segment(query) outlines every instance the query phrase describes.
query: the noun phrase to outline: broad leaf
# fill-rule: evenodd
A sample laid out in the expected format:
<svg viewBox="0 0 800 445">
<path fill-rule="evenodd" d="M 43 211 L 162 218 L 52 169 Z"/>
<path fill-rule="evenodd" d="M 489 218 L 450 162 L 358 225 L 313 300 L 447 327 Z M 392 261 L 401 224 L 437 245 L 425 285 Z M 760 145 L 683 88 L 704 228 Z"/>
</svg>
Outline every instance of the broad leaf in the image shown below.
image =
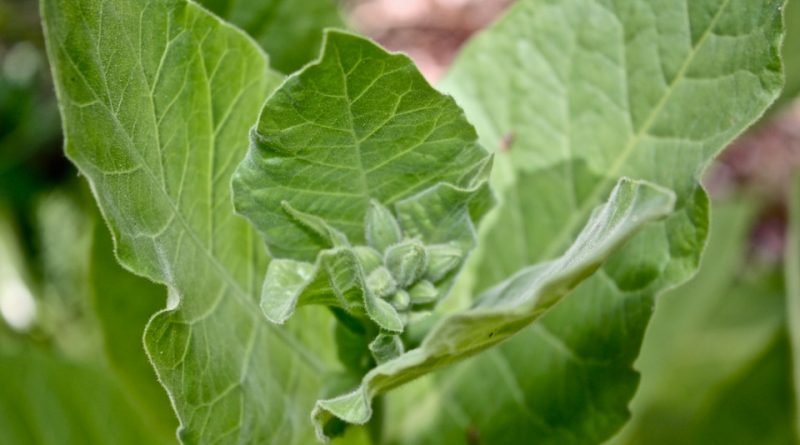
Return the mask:
<svg viewBox="0 0 800 445">
<path fill-rule="evenodd" d="M 787 317 L 793 369 L 792 377 L 794 382 L 795 417 L 794 422 L 795 432 L 800 438 L 800 382 L 800 343 L 800 174 L 796 174 L 791 185 L 789 208 L 789 230 L 787 238 L 785 266 L 785 270 L 787 297 Z"/>
<path fill-rule="evenodd" d="M 280 78 L 267 67 L 266 57 L 251 39 L 194 4 L 180 0 L 161 0 L 145 3 L 116 0 L 42 0 L 42 8 L 50 61 L 52 66 L 65 129 L 67 154 L 89 181 L 115 239 L 117 257 L 129 269 L 168 286 L 169 306 L 152 317 L 145 334 L 145 345 L 161 381 L 168 390 L 181 423 L 180 439 L 189 443 L 235 442 L 305 444 L 314 436 L 307 419 L 309 409 L 320 392 L 327 368 L 324 351 L 333 350 L 324 331 L 288 326 L 281 329 L 265 321 L 258 308 L 258 295 L 268 258 L 248 223 L 234 214 L 229 192 L 231 173 L 247 149 L 247 129 L 257 118 L 259 107 Z M 304 311 L 297 323 L 325 327 L 329 319 L 323 312 Z"/>
<path fill-rule="evenodd" d="M 793 419 L 794 406 L 786 325 L 786 301 L 782 274 L 777 264 L 765 264 L 751 253 L 750 241 L 756 214 L 755 203 L 741 200 L 728 203 L 717 203 L 714 207 L 709 243 L 699 272 L 692 280 L 660 297 L 637 364 L 642 373 L 642 383 L 631 404 L 633 418 L 610 444 L 702 444 L 715 443 L 738 444 L 796 444 Z"/>
<path fill-rule="evenodd" d="M 639 380 L 632 368 L 657 293 L 687 278 L 695 270 L 706 235 L 707 200 L 696 179 L 715 153 L 758 117 L 781 90 L 779 51 L 782 1 L 715 0 L 683 1 L 523 1 L 516 3 L 503 18 L 468 44 L 442 86 L 455 97 L 477 128 L 483 145 L 498 149 L 493 172 L 501 206 L 486 219 L 480 245 L 454 303 L 467 304 L 467 296 L 511 275 L 523 266 L 552 258 L 565 247 L 620 175 L 648 180 L 677 191 L 676 213 L 665 222 L 646 228 L 595 274 L 538 321 L 502 345 L 441 376 L 441 382 L 417 384 L 437 393 L 426 398 L 425 422 L 408 423 L 392 433 L 407 443 L 437 443 L 460 440 L 469 432 L 490 443 L 516 443 L 527 437 L 542 443 L 596 443 L 610 436 L 628 417 L 627 404 Z"/>
<path fill-rule="evenodd" d="M 93 244 L 91 249 L 90 282 L 92 287 L 91 302 L 102 335 L 104 352 L 111 368 L 119 378 L 128 397 L 147 420 L 148 429 L 174 441 L 177 422 L 166 393 L 158 381 L 154 370 L 145 352 L 142 337 L 149 318 L 164 306 L 166 299 L 166 291 L 164 287 L 132 274 L 117 263 L 113 253 L 112 241 L 107 229 L 98 216 L 93 232 Z"/>
<path fill-rule="evenodd" d="M 285 73 L 290 73 L 298 69 L 315 57 L 319 50 L 323 29 L 327 27 L 341 27 L 343 23 L 335 0 L 200 0 L 199 2 L 221 17 L 231 22 L 252 36 L 268 53 L 271 66 Z"/>
<path fill-rule="evenodd" d="M 783 55 L 785 67 L 786 83 L 783 93 L 778 103 L 782 105 L 792 100 L 797 99 L 800 94 L 800 1 L 796 0 L 787 0 L 785 15 L 785 19 L 786 35 L 783 44 Z"/>
<path fill-rule="evenodd" d="M 372 414 L 371 402 L 374 397 L 402 384 L 485 350 L 508 338 L 535 320 L 586 277 L 596 270 L 609 255 L 649 222 L 667 216 L 674 206 L 674 195 L 670 192 L 645 183 L 622 180 L 612 193 L 608 203 L 596 209 L 587 224 L 574 243 L 563 255 L 554 260 L 523 269 L 508 280 L 480 296 L 470 309 L 446 315 L 425 338 L 420 346 L 371 370 L 364 378 L 360 387 L 353 392 L 339 397 L 318 402 L 314 414 L 318 434 L 324 438 L 324 426 L 334 416 L 351 423 L 361 424 L 367 422 Z"/>
<path fill-rule="evenodd" d="M 274 257 L 313 260 L 320 250 L 331 247 L 331 243 L 285 209 L 285 202 L 298 211 L 317 216 L 342 233 L 354 244 L 366 244 L 364 220 L 372 199 L 389 207 L 440 183 L 469 188 L 485 169 L 488 155 L 476 142 L 476 133 L 454 101 L 431 88 L 407 56 L 387 52 L 368 40 L 342 32 L 327 32 L 321 59 L 288 79 L 267 102 L 251 135 L 252 149 L 237 172 L 233 186 L 237 210 L 247 216 L 262 233 Z"/>
<path fill-rule="evenodd" d="M 70 363 L 62 359 L 31 349 L 14 354 L 0 354 L 0 412 L 0 443 L 14 445 L 23 444 L 61 445 L 147 444 L 169 444 L 162 437 L 151 435 L 148 424 L 133 407 L 124 392 L 108 374 L 88 366 Z"/>
</svg>

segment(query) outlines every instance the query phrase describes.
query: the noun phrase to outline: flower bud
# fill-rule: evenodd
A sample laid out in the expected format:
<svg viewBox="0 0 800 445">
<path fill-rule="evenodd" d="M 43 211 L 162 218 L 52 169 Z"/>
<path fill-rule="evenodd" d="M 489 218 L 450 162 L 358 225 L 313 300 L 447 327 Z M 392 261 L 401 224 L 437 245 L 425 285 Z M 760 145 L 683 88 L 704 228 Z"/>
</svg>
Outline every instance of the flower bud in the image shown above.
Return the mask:
<svg viewBox="0 0 800 445">
<path fill-rule="evenodd" d="M 357 257 L 365 272 L 368 274 L 383 264 L 383 260 L 381 254 L 373 248 L 365 246 L 355 246 L 353 249 Z"/>
<path fill-rule="evenodd" d="M 464 252 L 458 247 L 452 244 L 435 244 L 427 247 L 429 260 L 426 275 L 427 279 L 433 282 L 439 281 L 446 275 L 457 267 L 461 262 L 464 256 Z"/>
<path fill-rule="evenodd" d="M 438 296 L 438 291 L 434 285 L 434 284 L 427 280 L 421 280 L 409 289 L 409 294 L 412 305 L 426 305 L 435 302 Z"/>
<path fill-rule="evenodd" d="M 365 219 L 365 237 L 369 245 L 383 253 L 388 247 L 401 241 L 402 235 L 399 225 L 390 210 L 375 200 L 371 200 Z"/>
<path fill-rule="evenodd" d="M 392 335 L 381 333 L 368 345 L 370 351 L 378 364 L 381 364 L 403 354 L 405 348 L 402 341 L 398 335 Z"/>
<path fill-rule="evenodd" d="M 367 277 L 366 281 L 366 285 L 374 295 L 380 298 L 384 298 L 394 294 L 397 290 L 397 283 L 389 271 L 385 267 L 381 266 L 372 271 Z"/>
<path fill-rule="evenodd" d="M 392 305 L 400 312 L 407 310 L 410 306 L 410 298 L 409 293 L 403 290 L 399 290 L 392 296 L 391 301 Z"/>
<path fill-rule="evenodd" d="M 426 249 L 419 241 L 413 240 L 408 240 L 391 246 L 385 253 L 384 260 L 386 266 L 401 288 L 407 288 L 421 278 L 427 269 L 428 261 L 428 257 Z"/>
</svg>

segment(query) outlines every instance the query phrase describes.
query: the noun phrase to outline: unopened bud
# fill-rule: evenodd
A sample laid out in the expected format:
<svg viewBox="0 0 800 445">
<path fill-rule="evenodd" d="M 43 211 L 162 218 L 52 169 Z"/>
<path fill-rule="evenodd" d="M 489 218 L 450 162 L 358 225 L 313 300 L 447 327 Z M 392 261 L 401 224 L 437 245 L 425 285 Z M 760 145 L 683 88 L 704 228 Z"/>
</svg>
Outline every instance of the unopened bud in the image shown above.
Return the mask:
<svg viewBox="0 0 800 445">
<path fill-rule="evenodd" d="M 364 246 L 355 246 L 353 249 L 357 257 L 365 272 L 368 274 L 383 264 L 381 253 L 370 247 Z"/>
<path fill-rule="evenodd" d="M 375 200 L 371 200 L 365 219 L 365 236 L 369 245 L 383 253 L 388 247 L 401 241 L 402 235 L 400 228 L 394 216 L 390 210 Z"/>
<path fill-rule="evenodd" d="M 435 302 L 438 295 L 438 291 L 434 285 L 434 284 L 427 280 L 421 280 L 409 289 L 409 294 L 412 305 L 426 305 Z"/>
<path fill-rule="evenodd" d="M 385 267 L 381 266 L 372 271 L 367 277 L 366 281 L 366 285 L 375 296 L 382 298 L 392 295 L 397 291 L 397 283 L 389 271 Z"/>
<path fill-rule="evenodd" d="M 368 346 L 370 351 L 378 364 L 381 364 L 403 354 L 405 348 L 399 336 L 380 333 Z"/>
<path fill-rule="evenodd" d="M 398 285 L 402 288 L 407 288 L 421 278 L 427 269 L 428 261 L 428 257 L 426 249 L 419 241 L 413 240 L 409 240 L 391 246 L 386 252 L 384 258 L 385 264 L 396 280 Z"/>
<path fill-rule="evenodd" d="M 446 275 L 457 267 L 461 262 L 464 256 L 464 252 L 457 246 L 450 244 L 435 244 L 427 247 L 429 259 L 426 276 L 430 281 L 435 282 L 440 280 Z"/>
<path fill-rule="evenodd" d="M 409 293 L 403 290 L 399 290 L 392 296 L 391 301 L 392 305 L 399 311 L 406 311 L 410 306 L 411 301 Z"/>
</svg>

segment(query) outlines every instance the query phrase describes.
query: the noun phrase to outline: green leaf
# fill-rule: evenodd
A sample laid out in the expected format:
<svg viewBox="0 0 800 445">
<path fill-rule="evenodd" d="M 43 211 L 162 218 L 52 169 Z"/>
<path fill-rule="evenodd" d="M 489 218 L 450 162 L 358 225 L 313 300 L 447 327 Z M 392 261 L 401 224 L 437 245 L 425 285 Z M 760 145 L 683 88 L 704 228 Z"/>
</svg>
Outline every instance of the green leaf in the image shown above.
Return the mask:
<svg viewBox="0 0 800 445">
<path fill-rule="evenodd" d="M 295 324 L 280 328 L 265 321 L 258 307 L 258 295 L 269 258 L 248 223 L 234 214 L 230 196 L 230 176 L 247 149 L 247 132 L 266 97 L 280 80 L 268 67 L 264 54 L 246 35 L 222 22 L 193 3 L 180 0 L 160 0 L 144 4 L 120 0 L 43 0 L 41 5 L 50 60 L 59 97 L 66 139 L 66 153 L 89 181 L 115 241 L 117 258 L 130 270 L 168 286 L 168 306 L 151 319 L 145 333 L 145 347 L 182 423 L 178 434 L 185 443 L 237 442 L 291 444 L 306 444 L 314 437 L 306 417 L 325 379 L 329 363 L 335 362 L 333 342 L 324 330 L 331 318 L 321 311 L 303 311 Z M 310 324 L 321 329 L 301 328 Z"/>
<path fill-rule="evenodd" d="M 407 423 L 393 432 L 404 443 L 440 443 L 461 440 L 468 429 L 489 443 L 515 443 L 531 437 L 541 444 L 578 442 L 595 444 L 609 437 L 628 418 L 627 404 L 639 380 L 632 368 L 657 294 L 689 277 L 696 268 L 707 232 L 707 199 L 696 179 L 707 163 L 729 141 L 760 116 L 780 91 L 781 1 L 716 0 L 680 1 L 543 1 L 518 1 L 495 25 L 472 40 L 459 57 L 441 87 L 456 98 L 478 130 L 482 145 L 497 149 L 493 181 L 500 203 L 482 227 L 480 246 L 459 283 L 452 305 L 468 305 L 469 296 L 516 272 L 521 267 L 555 257 L 574 237 L 577 230 L 621 175 L 651 181 L 677 192 L 676 213 L 665 221 L 646 228 L 590 278 L 534 324 L 497 348 L 442 374 L 439 381 L 426 383 L 437 394 L 429 396 L 425 422 Z M 408 411 L 395 406 L 399 417 Z"/>
<path fill-rule="evenodd" d="M 0 387 L 0 442 L 9 445 L 38 444 L 45 445 L 103 445 L 108 443 L 137 445 L 142 444 L 168 444 L 168 440 L 150 434 L 149 425 L 132 406 L 123 391 L 108 374 L 89 366 L 75 364 L 32 349 L 14 354 L 0 354 L 0 381 L 5 382 Z"/>
<path fill-rule="evenodd" d="M 779 105 L 783 105 L 792 100 L 797 99 L 800 94 L 800 1 L 796 0 L 787 0 L 785 15 L 785 21 L 786 35 L 783 44 L 782 52 L 785 66 L 786 84 L 783 92 L 777 103 Z"/>
<path fill-rule="evenodd" d="M 793 370 L 792 377 L 794 382 L 795 417 L 794 422 L 795 432 L 800 438 L 800 383 L 800 333 L 800 174 L 795 174 L 791 187 L 789 207 L 789 227 L 786 245 L 785 271 L 787 294 L 787 315 L 789 335 L 789 341 L 791 350 Z"/>
<path fill-rule="evenodd" d="M 90 282 L 92 287 L 91 304 L 97 319 L 103 340 L 103 349 L 111 368 L 119 378 L 122 387 L 143 418 L 147 419 L 148 430 L 163 437 L 165 443 L 174 442 L 177 421 L 166 393 L 158 381 L 154 370 L 145 352 L 142 337 L 147 323 L 152 315 L 164 306 L 166 294 L 164 287 L 132 274 L 121 267 L 114 258 L 112 241 L 107 229 L 99 219 L 99 215 L 93 231 L 93 243 L 91 251 Z"/>
<path fill-rule="evenodd" d="M 221 17 L 229 21 L 248 33 L 265 49 L 269 56 L 271 66 L 285 73 L 290 73 L 300 68 L 315 57 L 318 52 L 323 29 L 327 27 L 342 27 L 343 23 L 336 2 L 332 0 L 200 0 L 199 2 Z"/>
<path fill-rule="evenodd" d="M 478 298 L 470 309 L 446 315 L 434 328 L 419 347 L 376 367 L 366 374 L 360 387 L 353 392 L 339 397 L 318 402 L 313 415 L 318 435 L 324 440 L 325 425 L 335 417 L 356 424 L 366 423 L 372 415 L 371 401 L 376 396 L 402 384 L 485 350 L 508 338 L 538 318 L 585 278 L 597 269 L 607 257 L 649 222 L 666 217 L 672 211 L 675 196 L 667 190 L 647 184 L 623 179 L 613 191 L 608 203 L 596 209 L 584 229 L 570 248 L 560 258 L 524 269 Z"/>
<path fill-rule="evenodd" d="M 313 260 L 319 251 L 331 246 L 295 222 L 282 207 L 284 200 L 297 210 L 317 216 L 346 235 L 352 244 L 364 245 L 366 241 L 364 220 L 372 198 L 388 208 L 442 182 L 461 187 L 472 187 L 488 161 L 486 152 L 476 142 L 476 133 L 452 99 L 437 92 L 427 83 L 407 56 L 387 53 L 372 42 L 347 33 L 332 31 L 327 33 L 321 58 L 287 80 L 268 100 L 251 135 L 252 148 L 233 181 L 236 208 L 257 227 L 274 257 Z"/>
<path fill-rule="evenodd" d="M 281 324 L 301 305 L 320 304 L 341 308 L 356 316 L 366 315 L 383 330 L 401 333 L 413 307 L 406 291 L 427 278 L 435 287 L 434 301 L 448 292 L 458 267 L 476 242 L 474 226 L 492 203 L 485 179 L 492 160 L 476 142 L 476 133 L 452 99 L 437 92 L 425 80 L 407 56 L 388 53 L 367 39 L 336 31 L 327 32 L 321 58 L 290 78 L 269 98 L 251 135 L 251 150 L 233 178 L 235 207 L 257 227 L 275 259 L 268 268 L 261 305 L 268 319 Z M 428 246 L 440 253 L 441 245 L 452 246 L 447 259 L 437 258 L 434 270 L 429 270 Z M 461 254 L 454 262 L 454 249 Z"/>
<path fill-rule="evenodd" d="M 789 345 L 786 328 L 786 301 L 781 270 L 774 264 L 763 264 L 758 257 L 750 254 L 750 242 L 759 203 L 739 198 L 735 202 L 715 203 L 708 247 L 698 273 L 692 280 L 660 297 L 637 364 L 642 371 L 642 383 L 631 405 L 633 415 L 631 420 L 610 444 L 703 444 L 720 442 L 728 444 L 785 444 L 796 443 L 793 421 L 794 416 Z"/>
</svg>

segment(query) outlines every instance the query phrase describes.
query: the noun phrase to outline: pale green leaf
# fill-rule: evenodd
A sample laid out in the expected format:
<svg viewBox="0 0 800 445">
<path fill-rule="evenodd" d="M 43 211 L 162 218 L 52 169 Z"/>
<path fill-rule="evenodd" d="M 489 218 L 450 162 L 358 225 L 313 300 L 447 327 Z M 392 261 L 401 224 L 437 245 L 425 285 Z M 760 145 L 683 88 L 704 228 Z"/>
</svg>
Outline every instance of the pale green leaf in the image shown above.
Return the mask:
<svg viewBox="0 0 800 445">
<path fill-rule="evenodd" d="M 271 66 L 285 73 L 290 73 L 300 68 L 317 55 L 324 28 L 344 26 L 335 0 L 202 0 L 199 2 L 221 17 L 231 22 L 252 36 L 268 53 Z"/>
<path fill-rule="evenodd" d="M 789 228 L 786 247 L 785 272 L 787 296 L 787 313 L 790 346 L 791 350 L 793 370 L 792 376 L 795 383 L 794 397 L 795 403 L 795 432 L 800 438 L 800 383 L 800 335 L 800 174 L 796 174 L 792 181 L 789 206 Z"/>
<path fill-rule="evenodd" d="M 798 98 L 800 94 L 800 1 L 796 0 L 787 0 L 785 16 L 786 35 L 783 44 L 783 50 L 782 52 L 785 66 L 786 82 L 785 88 L 781 97 L 777 103 L 783 105 L 787 102 Z"/>
<path fill-rule="evenodd" d="M 170 444 L 169 438 L 151 434 L 150 426 L 130 402 L 123 390 L 108 373 L 90 366 L 71 363 L 57 357 L 28 347 L 24 352 L 0 354 L 0 411 L 0 443 L 11 445 L 103 445 L 111 443 L 123 445 L 158 444 Z"/>
<path fill-rule="evenodd" d="M 120 267 L 114 256 L 112 240 L 105 225 L 98 218 L 94 225 L 90 267 L 91 305 L 97 320 L 102 337 L 104 354 L 127 396 L 147 423 L 149 431 L 166 439 L 165 443 L 176 442 L 175 433 L 177 421 L 166 393 L 156 378 L 156 374 L 146 354 L 142 340 L 145 327 L 151 316 L 164 306 L 166 299 L 166 289 L 162 286 L 136 276 Z"/>
<path fill-rule="evenodd" d="M 623 179 L 612 192 L 609 202 L 595 210 L 591 218 L 572 246 L 561 256 L 554 260 L 523 269 L 508 280 L 480 296 L 470 309 L 446 315 L 431 331 L 419 347 L 376 367 L 366 374 L 360 387 L 353 392 L 339 397 L 318 402 L 314 414 L 318 434 L 324 439 L 325 424 L 335 416 L 350 423 L 363 424 L 372 416 L 372 399 L 386 391 L 496 345 L 530 324 L 600 266 L 607 257 L 649 222 L 666 217 L 672 211 L 675 196 L 667 190 L 647 184 Z"/>
<path fill-rule="evenodd" d="M 274 257 L 313 260 L 320 250 L 331 247 L 330 243 L 295 222 L 283 207 L 284 200 L 296 210 L 319 217 L 344 234 L 353 245 L 365 245 L 365 217 L 372 198 L 388 208 L 442 182 L 461 187 L 473 187 L 487 164 L 487 154 L 476 142 L 476 133 L 452 99 L 437 92 L 428 84 L 407 56 L 387 52 L 368 40 L 344 32 L 332 31 L 327 33 L 321 58 L 287 80 L 266 103 L 252 135 L 252 148 L 237 172 L 233 184 L 236 209 L 249 218 L 263 235 Z"/>
<path fill-rule="evenodd" d="M 279 328 L 264 319 L 258 307 L 258 295 L 269 258 L 245 220 L 234 214 L 230 196 L 230 176 L 247 149 L 247 130 L 257 118 L 259 108 L 280 79 L 267 66 L 266 57 L 251 39 L 194 4 L 181 0 L 159 0 L 146 3 L 117 0 L 42 0 L 42 8 L 48 48 L 65 129 L 67 154 L 89 181 L 115 239 L 117 257 L 128 268 L 169 287 L 169 305 L 151 319 L 145 334 L 145 345 L 161 381 L 169 393 L 181 423 L 179 436 L 184 443 L 251 443 L 306 444 L 313 436 L 307 413 L 321 390 L 333 349 L 325 329 L 330 319 L 322 312 L 304 311 L 297 324 Z M 321 329 L 298 328 L 305 322 Z"/>
<path fill-rule="evenodd" d="M 720 0 L 664 1 L 520 0 L 503 17 L 467 45 L 442 85 L 464 108 L 485 146 L 497 149 L 493 181 L 499 194 L 500 208 L 486 218 L 479 247 L 452 304 L 468 305 L 468 296 L 516 272 L 520 267 L 555 257 L 574 237 L 577 230 L 620 176 L 648 180 L 677 192 L 676 212 L 664 222 L 648 226 L 597 272 L 534 324 L 495 349 L 441 375 L 440 381 L 427 385 L 438 394 L 430 396 L 424 422 L 410 423 L 392 433 L 407 443 L 437 443 L 460 440 L 469 430 L 488 443 L 517 443 L 524 438 L 541 444 L 596 443 L 610 436 L 628 418 L 627 404 L 639 380 L 632 367 L 657 294 L 692 275 L 707 235 L 707 198 L 697 183 L 698 175 L 720 149 L 758 117 L 780 92 L 781 1 Z"/>
<path fill-rule="evenodd" d="M 789 352 L 786 327 L 786 305 L 782 274 L 776 264 L 764 264 L 757 255 L 752 255 L 750 242 L 758 203 L 740 200 L 714 204 L 709 244 L 697 275 L 692 280 L 660 297 L 637 364 L 642 373 L 642 382 L 631 404 L 632 419 L 610 444 L 705 444 L 712 443 L 741 444 L 789 444 L 797 442 L 793 429 L 793 402 Z"/>
</svg>

